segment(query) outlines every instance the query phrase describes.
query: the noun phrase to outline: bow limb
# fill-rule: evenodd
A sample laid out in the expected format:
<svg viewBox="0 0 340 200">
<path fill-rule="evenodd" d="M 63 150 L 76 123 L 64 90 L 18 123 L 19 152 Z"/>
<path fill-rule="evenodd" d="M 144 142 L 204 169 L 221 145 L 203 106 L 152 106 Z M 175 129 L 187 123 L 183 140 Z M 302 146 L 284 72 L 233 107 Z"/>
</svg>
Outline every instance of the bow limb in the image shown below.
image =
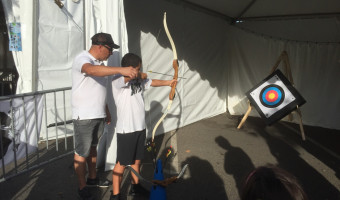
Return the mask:
<svg viewBox="0 0 340 200">
<path fill-rule="evenodd" d="M 164 14 L 163 22 L 164 28 L 171 45 L 173 53 L 173 67 L 175 72 L 174 73 L 173 79 L 176 80 L 178 79 L 178 66 L 177 51 L 174 42 L 170 33 L 167 26 L 166 17 L 166 11 Z M 175 96 L 175 91 L 177 83 L 176 82 L 171 86 L 171 90 L 169 94 L 169 100 L 168 105 L 166 110 L 162 116 L 156 124 L 153 130 L 152 135 L 152 143 L 154 140 L 155 132 L 160 124 L 164 119 L 168 113 L 171 107 L 173 100 Z"/>
</svg>

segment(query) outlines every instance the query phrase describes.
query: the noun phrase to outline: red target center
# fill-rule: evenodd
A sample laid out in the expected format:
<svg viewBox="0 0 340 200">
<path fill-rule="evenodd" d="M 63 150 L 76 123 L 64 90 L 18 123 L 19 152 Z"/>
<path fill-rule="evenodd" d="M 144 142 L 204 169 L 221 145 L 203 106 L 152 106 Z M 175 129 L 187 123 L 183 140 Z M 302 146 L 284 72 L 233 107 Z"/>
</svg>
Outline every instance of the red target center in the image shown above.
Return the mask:
<svg viewBox="0 0 340 200">
<path fill-rule="evenodd" d="M 278 98 L 278 93 L 274 90 L 270 90 L 270 92 L 269 90 L 265 96 L 266 100 L 269 102 L 273 102 L 277 100 Z"/>
</svg>

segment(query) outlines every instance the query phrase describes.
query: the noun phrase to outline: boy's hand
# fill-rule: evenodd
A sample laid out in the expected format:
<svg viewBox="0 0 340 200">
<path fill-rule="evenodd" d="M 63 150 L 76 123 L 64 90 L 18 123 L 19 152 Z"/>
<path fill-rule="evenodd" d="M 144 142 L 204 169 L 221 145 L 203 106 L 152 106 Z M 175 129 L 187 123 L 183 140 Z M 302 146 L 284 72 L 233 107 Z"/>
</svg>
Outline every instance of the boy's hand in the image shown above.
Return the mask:
<svg viewBox="0 0 340 200">
<path fill-rule="evenodd" d="M 138 78 L 143 79 L 141 80 L 147 79 L 147 74 L 145 73 L 139 72 L 138 74 Z"/>
<path fill-rule="evenodd" d="M 169 81 L 171 82 L 170 83 L 169 86 L 172 87 L 176 85 L 178 81 L 174 79 L 173 79 Z"/>
</svg>

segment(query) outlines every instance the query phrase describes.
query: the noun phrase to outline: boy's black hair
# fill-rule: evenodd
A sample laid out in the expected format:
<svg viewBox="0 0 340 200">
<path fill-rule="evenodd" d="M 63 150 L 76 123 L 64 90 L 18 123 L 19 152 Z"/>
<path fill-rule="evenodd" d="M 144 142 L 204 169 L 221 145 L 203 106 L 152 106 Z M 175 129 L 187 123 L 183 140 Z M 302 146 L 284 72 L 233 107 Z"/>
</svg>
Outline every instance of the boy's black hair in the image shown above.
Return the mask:
<svg viewBox="0 0 340 200">
<path fill-rule="evenodd" d="M 127 53 L 127 55 L 126 53 L 122 59 L 121 64 L 122 67 L 134 66 L 132 67 L 136 68 L 139 64 L 143 63 L 142 62 L 141 58 L 137 55 L 132 53 Z"/>
</svg>

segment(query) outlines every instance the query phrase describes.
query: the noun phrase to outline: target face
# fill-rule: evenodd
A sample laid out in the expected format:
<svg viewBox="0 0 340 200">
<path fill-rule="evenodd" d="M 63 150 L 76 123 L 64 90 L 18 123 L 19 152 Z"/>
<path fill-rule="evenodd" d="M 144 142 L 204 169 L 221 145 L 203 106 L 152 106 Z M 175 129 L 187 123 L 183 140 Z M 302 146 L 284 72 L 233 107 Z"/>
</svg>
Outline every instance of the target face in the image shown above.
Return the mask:
<svg viewBox="0 0 340 200">
<path fill-rule="evenodd" d="M 260 97 L 259 98 L 263 106 L 264 105 L 266 107 L 273 108 L 280 105 L 283 101 L 285 97 L 285 94 L 283 90 L 279 85 L 272 84 L 263 88 L 260 93 Z"/>
<path fill-rule="evenodd" d="M 304 99 L 290 83 L 280 70 L 277 70 L 269 76 L 260 83 L 256 85 L 253 89 L 249 90 L 246 94 L 252 106 L 254 106 L 266 123 L 270 125 L 271 124 L 287 115 L 295 109 L 298 104 L 300 106 L 305 103 Z"/>
</svg>

